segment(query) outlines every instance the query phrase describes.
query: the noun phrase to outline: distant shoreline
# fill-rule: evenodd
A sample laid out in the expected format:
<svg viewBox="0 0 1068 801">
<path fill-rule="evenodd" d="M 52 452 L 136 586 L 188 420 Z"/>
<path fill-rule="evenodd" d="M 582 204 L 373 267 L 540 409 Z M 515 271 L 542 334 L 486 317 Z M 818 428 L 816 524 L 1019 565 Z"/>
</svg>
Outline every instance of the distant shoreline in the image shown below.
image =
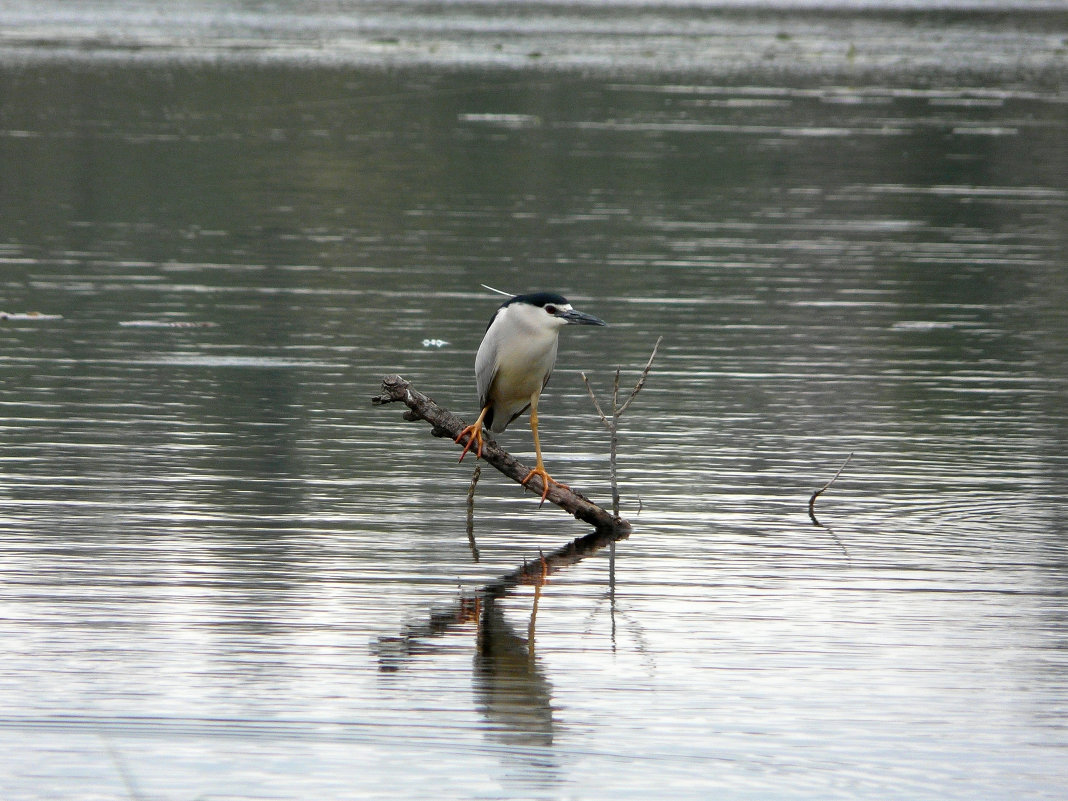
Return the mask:
<svg viewBox="0 0 1068 801">
<path fill-rule="evenodd" d="M 0 8 L 0 65 L 46 62 L 272 64 L 320 67 L 419 67 L 588 71 L 604 74 L 616 72 L 698 73 L 725 76 L 757 72 L 834 75 L 972 73 L 1063 82 L 1068 71 L 1068 11 L 1060 4 L 944 3 L 932 10 L 917 9 L 913 4 L 866 3 L 854 9 L 834 4 L 722 5 L 678 4 L 450 3 L 428 6 L 400 1 L 355 5 L 353 13 L 314 9 L 288 14 L 220 10 L 213 4 L 198 1 L 163 10 L 150 3 L 98 3 L 85 11 L 60 0 L 44 0 L 32 9 Z"/>
</svg>

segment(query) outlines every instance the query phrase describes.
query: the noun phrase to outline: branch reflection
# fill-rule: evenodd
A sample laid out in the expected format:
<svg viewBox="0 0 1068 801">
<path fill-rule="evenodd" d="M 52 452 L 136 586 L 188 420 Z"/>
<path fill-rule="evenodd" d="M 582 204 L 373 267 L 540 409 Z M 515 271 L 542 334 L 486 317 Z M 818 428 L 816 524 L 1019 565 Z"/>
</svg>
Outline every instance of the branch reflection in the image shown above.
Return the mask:
<svg viewBox="0 0 1068 801">
<path fill-rule="evenodd" d="M 406 626 L 397 637 L 381 637 L 376 644 L 380 670 L 390 672 L 400 670 L 414 657 L 435 651 L 432 640 L 475 622 L 477 647 L 473 667 L 473 684 L 477 705 L 486 722 L 488 736 L 513 748 L 546 747 L 553 743 L 552 686 L 537 659 L 534 646 L 537 604 L 543 586 L 550 575 L 573 565 L 628 536 L 629 530 L 596 530 L 547 554 L 543 554 L 469 593 L 463 594 L 447 608 L 431 611 L 426 619 Z M 521 585 L 534 585 L 535 597 L 528 629 L 524 638 L 506 618 L 499 602 Z"/>
<path fill-rule="evenodd" d="M 380 671 L 393 671 L 402 668 L 409 658 L 424 653 L 431 653 L 435 649 L 427 640 L 442 636 L 454 629 L 478 620 L 488 603 L 505 597 L 522 584 L 532 585 L 597 553 L 605 547 L 629 536 L 629 530 L 598 530 L 578 538 L 555 550 L 523 564 L 471 593 L 462 594 L 454 603 L 444 609 L 432 610 L 424 621 L 406 625 L 397 637 L 380 637 L 377 644 Z"/>
</svg>

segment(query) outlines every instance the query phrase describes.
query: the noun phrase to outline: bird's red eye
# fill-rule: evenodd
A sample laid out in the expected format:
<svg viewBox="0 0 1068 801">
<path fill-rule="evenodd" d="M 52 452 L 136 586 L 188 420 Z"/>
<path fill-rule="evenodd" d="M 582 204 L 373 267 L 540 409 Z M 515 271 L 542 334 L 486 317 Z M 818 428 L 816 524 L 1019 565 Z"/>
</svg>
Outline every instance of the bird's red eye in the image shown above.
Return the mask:
<svg viewBox="0 0 1068 801">
<path fill-rule="evenodd" d="M 557 313 L 557 308 L 552 305 L 546 305 L 544 308 L 547 313 L 554 315 Z"/>
</svg>

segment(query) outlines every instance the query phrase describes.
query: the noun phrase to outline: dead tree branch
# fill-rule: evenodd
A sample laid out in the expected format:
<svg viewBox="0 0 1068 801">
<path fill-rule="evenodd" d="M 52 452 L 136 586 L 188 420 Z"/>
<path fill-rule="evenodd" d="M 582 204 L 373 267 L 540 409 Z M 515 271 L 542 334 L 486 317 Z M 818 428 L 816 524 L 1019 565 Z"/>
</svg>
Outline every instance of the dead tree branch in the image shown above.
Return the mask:
<svg viewBox="0 0 1068 801">
<path fill-rule="evenodd" d="M 476 464 L 472 477 L 471 483 L 467 495 L 467 518 L 466 527 L 469 544 L 474 562 L 478 563 L 480 555 L 475 538 L 474 531 L 474 506 L 475 492 L 481 473 L 481 466 Z"/>
<path fill-rule="evenodd" d="M 663 338 L 662 336 L 657 339 L 652 352 L 635 386 L 627 399 L 623 404 L 615 413 L 615 417 L 620 417 L 626 410 L 645 385 L 649 373 Z M 618 386 L 618 377 L 617 379 L 617 388 Z"/>
<path fill-rule="evenodd" d="M 814 525 L 825 529 L 842 551 L 848 561 L 850 560 L 849 553 L 844 544 L 831 528 L 831 527 L 819 521 L 815 514 L 815 504 L 816 500 L 821 494 L 832 486 L 852 459 L 854 454 L 851 452 L 831 479 L 822 487 L 814 492 L 809 500 L 808 511 L 811 520 Z"/>
<path fill-rule="evenodd" d="M 595 396 L 586 374 L 581 372 L 582 380 L 602 422 L 610 432 L 610 474 L 613 504 L 613 514 L 619 515 L 619 499 L 617 477 L 618 426 L 620 418 L 644 386 L 663 337 L 657 339 L 649 358 L 628 398 L 620 406 L 619 401 L 619 389 L 621 370 L 617 368 L 614 379 L 611 412 L 611 418 L 608 417 Z"/>
<path fill-rule="evenodd" d="M 855 454 L 851 452 L 831 479 L 824 485 L 813 493 L 810 498 L 808 506 L 809 515 L 813 522 L 820 526 L 819 522 L 816 518 L 814 509 L 816 500 L 821 494 L 831 487 L 841 474 L 849 463 Z"/>
<path fill-rule="evenodd" d="M 382 384 L 383 394 L 372 398 L 373 405 L 382 405 L 401 401 L 409 408 L 402 417 L 410 421 L 423 420 L 431 424 L 431 435 L 455 439 L 466 426 L 463 420 L 437 404 L 429 397 L 413 388 L 411 383 L 398 375 L 391 375 L 384 378 Z M 600 529 L 631 529 L 628 522 L 593 503 L 579 493 L 558 485 L 550 484 L 546 498 L 575 517 Z M 483 460 L 520 485 L 532 471 L 488 437 L 481 452 Z M 523 486 L 541 496 L 543 489 L 540 478 L 536 477 Z"/>
</svg>

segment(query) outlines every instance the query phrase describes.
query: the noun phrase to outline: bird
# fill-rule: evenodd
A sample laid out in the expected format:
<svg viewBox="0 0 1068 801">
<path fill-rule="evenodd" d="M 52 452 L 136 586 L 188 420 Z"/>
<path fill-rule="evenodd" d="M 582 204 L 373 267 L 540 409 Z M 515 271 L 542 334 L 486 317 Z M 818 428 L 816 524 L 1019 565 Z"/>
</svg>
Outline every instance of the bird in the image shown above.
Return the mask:
<svg viewBox="0 0 1068 801">
<path fill-rule="evenodd" d="M 590 314 L 574 309 L 565 297 L 550 291 L 515 295 L 500 305 L 490 320 L 476 356 L 475 369 L 480 412 L 475 422 L 463 429 L 454 440 L 458 443 L 467 438 L 460 460 L 475 446 L 476 459 L 481 457 L 483 446 L 483 428 L 499 433 L 526 411 L 530 409 L 530 423 L 536 455 L 536 465 L 521 482 L 524 486 L 536 475 L 542 480 L 542 504 L 546 498 L 551 483 L 567 489 L 567 485 L 549 476 L 544 466 L 538 432 L 538 400 L 552 373 L 557 357 L 560 330 L 567 325 L 607 326 L 606 322 Z"/>
</svg>

